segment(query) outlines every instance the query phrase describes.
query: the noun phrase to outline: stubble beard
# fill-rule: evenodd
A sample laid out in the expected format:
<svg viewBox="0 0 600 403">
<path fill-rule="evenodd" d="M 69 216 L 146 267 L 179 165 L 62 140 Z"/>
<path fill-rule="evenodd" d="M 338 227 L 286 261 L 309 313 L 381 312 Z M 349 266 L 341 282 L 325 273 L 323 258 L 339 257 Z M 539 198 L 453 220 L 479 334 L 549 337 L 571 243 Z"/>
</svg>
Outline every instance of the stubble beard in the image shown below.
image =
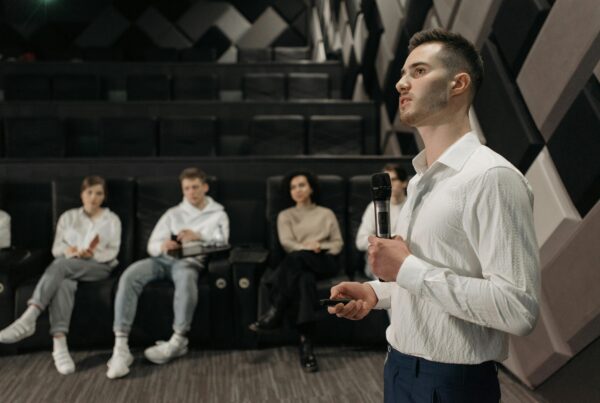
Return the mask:
<svg viewBox="0 0 600 403">
<path fill-rule="evenodd" d="M 417 127 L 421 122 L 447 106 L 449 101 L 447 92 L 446 91 L 446 80 L 441 79 L 431 84 L 431 88 L 427 94 L 420 99 L 411 99 L 408 106 L 412 108 L 412 112 L 399 108 L 400 120 L 405 124 L 412 127 Z"/>
</svg>

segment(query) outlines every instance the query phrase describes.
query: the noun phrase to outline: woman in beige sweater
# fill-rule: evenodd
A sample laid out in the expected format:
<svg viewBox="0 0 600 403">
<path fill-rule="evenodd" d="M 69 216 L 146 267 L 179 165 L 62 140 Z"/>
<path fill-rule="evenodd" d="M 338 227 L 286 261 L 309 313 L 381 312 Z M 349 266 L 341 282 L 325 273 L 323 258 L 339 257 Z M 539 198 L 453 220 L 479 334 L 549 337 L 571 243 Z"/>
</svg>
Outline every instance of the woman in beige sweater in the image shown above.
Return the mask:
<svg viewBox="0 0 600 403">
<path fill-rule="evenodd" d="M 343 242 L 338 223 L 332 210 L 318 205 L 318 183 L 315 176 L 307 172 L 294 172 L 284 177 L 282 190 L 293 206 L 280 212 L 277 221 L 277 230 L 280 243 L 286 254 L 271 279 L 273 283 L 270 293 L 271 308 L 254 323 L 250 325 L 250 329 L 258 332 L 278 328 L 281 324 L 283 317 L 289 314 L 294 314 L 300 335 L 300 360 L 302 368 L 308 372 L 314 372 L 319 369 L 313 352 L 311 338 L 315 320 L 315 309 L 318 305 L 318 297 L 316 287 L 316 280 L 331 277 L 338 272 L 337 256 L 342 250 Z"/>
</svg>

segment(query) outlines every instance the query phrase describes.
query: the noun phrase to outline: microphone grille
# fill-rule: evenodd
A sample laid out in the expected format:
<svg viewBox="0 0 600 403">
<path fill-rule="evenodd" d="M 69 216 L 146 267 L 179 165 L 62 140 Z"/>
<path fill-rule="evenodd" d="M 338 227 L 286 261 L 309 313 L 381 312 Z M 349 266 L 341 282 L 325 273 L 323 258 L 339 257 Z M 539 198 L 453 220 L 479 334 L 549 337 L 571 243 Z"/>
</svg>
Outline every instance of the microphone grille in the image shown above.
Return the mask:
<svg viewBox="0 0 600 403">
<path fill-rule="evenodd" d="M 373 200 L 389 200 L 391 197 L 391 181 L 390 176 L 386 173 L 378 173 L 371 176 L 371 180 L 372 194 Z"/>
</svg>

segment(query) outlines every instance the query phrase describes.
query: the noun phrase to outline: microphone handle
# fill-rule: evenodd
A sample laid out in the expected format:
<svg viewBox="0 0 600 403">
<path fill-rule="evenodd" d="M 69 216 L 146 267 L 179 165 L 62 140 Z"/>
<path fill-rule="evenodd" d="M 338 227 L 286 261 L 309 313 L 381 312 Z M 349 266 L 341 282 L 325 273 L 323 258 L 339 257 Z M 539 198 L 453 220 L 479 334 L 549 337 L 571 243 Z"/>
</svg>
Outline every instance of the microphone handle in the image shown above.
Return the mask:
<svg viewBox="0 0 600 403">
<path fill-rule="evenodd" d="M 374 200 L 374 206 L 376 237 L 380 238 L 391 239 L 390 210 L 390 200 L 388 199 L 386 200 Z M 384 282 L 386 281 L 380 278 L 379 279 L 380 282 Z"/>
</svg>

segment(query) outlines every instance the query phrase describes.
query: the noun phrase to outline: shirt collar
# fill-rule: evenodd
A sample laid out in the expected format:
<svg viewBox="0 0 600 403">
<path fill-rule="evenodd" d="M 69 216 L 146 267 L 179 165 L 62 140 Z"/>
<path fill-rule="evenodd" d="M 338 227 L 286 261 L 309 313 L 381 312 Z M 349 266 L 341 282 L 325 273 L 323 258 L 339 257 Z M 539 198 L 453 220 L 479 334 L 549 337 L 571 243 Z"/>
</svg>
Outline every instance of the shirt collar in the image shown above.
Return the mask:
<svg viewBox="0 0 600 403">
<path fill-rule="evenodd" d="M 478 137 L 474 131 L 470 131 L 461 137 L 453 144 L 445 150 L 442 154 L 433 164 L 440 163 L 458 171 L 463 167 L 467 160 L 477 147 L 481 146 L 481 143 Z M 416 172 L 421 174 L 428 170 L 427 164 L 425 150 L 423 150 L 414 158 L 412 162 Z"/>
</svg>

